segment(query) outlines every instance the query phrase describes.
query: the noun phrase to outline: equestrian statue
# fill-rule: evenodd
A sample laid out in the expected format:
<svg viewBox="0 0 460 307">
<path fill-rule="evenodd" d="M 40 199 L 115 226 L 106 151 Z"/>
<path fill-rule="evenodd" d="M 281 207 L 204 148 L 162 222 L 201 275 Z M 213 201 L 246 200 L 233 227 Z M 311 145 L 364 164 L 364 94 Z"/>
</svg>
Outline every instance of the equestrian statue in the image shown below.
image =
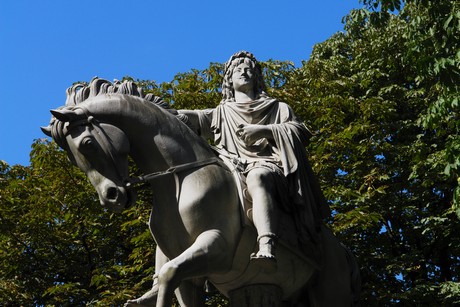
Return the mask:
<svg viewBox="0 0 460 307">
<path fill-rule="evenodd" d="M 323 221 L 331 212 L 310 166 L 305 149 L 311 134 L 287 104 L 267 96 L 260 65 L 251 53 L 243 51 L 234 54 L 226 64 L 222 89 L 223 99 L 217 107 L 203 110 L 175 110 L 151 93 L 146 95 L 132 82 L 110 82 L 96 77 L 88 84 L 76 84 L 68 89 L 66 105 L 53 111 L 50 126 L 41 129 L 67 152 L 71 162 L 84 172 L 98 193 L 101 205 L 118 213 L 135 203 L 135 186 L 145 182 L 154 193 L 149 227 L 157 246 L 153 287 L 142 296 L 128 301 L 125 306 L 171 306 L 174 294 L 182 306 L 205 306 L 204 283 L 210 283 L 230 300 L 230 306 L 358 306 L 360 283 L 358 266 L 350 250 L 338 241 Z M 129 178 L 128 155 L 145 175 Z"/>
</svg>

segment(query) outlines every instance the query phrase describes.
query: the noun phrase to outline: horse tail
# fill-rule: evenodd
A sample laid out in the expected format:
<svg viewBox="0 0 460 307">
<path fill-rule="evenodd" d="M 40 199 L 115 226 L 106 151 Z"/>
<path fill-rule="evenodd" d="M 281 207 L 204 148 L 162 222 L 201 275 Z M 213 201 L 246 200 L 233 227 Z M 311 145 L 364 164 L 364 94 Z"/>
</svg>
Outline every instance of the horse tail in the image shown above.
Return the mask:
<svg viewBox="0 0 460 307">
<path fill-rule="evenodd" d="M 355 257 L 354 256 L 350 249 L 344 245 L 345 244 L 340 243 L 341 245 L 344 249 L 346 253 L 347 260 L 349 264 L 351 279 L 352 301 L 352 306 L 359 307 L 360 305 L 361 283 L 361 277 L 359 267 Z"/>
</svg>

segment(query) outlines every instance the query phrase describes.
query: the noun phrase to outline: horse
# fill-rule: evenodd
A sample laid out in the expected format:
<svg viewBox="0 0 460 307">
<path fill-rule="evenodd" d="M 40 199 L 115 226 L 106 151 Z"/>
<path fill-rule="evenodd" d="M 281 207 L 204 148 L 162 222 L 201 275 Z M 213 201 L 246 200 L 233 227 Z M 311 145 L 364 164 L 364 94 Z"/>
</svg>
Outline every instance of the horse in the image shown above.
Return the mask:
<svg viewBox="0 0 460 307">
<path fill-rule="evenodd" d="M 182 306 L 204 306 L 204 282 L 208 281 L 231 301 L 234 293 L 246 287 L 272 285 L 279 290 L 280 299 L 285 306 L 354 306 L 358 304 L 359 281 L 357 266 L 350 251 L 343 246 L 326 226 L 322 226 L 322 264 L 319 265 L 294 248 L 280 242 L 277 252 L 277 271 L 268 271 L 249 260 L 256 247 L 257 234 L 253 226 L 242 223 L 240 199 L 237 183 L 229 166 L 221 161 L 206 141 L 191 130 L 180 118 L 175 110 L 166 107 L 161 99 L 150 94 L 145 96 L 133 82 L 113 83 L 96 77 L 89 85 L 77 84 L 67 90 L 66 106 L 51 111 L 53 117 L 48 127 L 42 127 L 43 132 L 54 139 L 58 145 L 66 151 L 70 160 L 86 174 L 98 194 L 101 205 L 117 213 L 135 203 L 135 193 L 132 187 L 140 182 L 147 183 L 154 195 L 149 223 L 150 230 L 157 245 L 156 268 L 153 288 L 141 297 L 127 302 L 125 306 L 171 306 L 174 293 Z M 128 164 L 129 155 L 145 176 L 129 179 Z"/>
</svg>

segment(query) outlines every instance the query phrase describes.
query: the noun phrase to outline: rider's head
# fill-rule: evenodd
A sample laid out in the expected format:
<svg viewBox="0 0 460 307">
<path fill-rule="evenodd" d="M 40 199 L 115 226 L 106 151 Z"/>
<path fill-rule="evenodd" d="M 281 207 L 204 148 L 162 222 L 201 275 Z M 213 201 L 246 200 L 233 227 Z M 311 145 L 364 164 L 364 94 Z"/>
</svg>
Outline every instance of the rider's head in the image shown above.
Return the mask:
<svg viewBox="0 0 460 307">
<path fill-rule="evenodd" d="M 245 51 L 240 51 L 231 56 L 225 65 L 224 75 L 222 87 L 223 100 L 234 100 L 234 90 L 232 78 L 233 70 L 242 63 L 245 63 L 250 66 L 254 75 L 254 93 L 257 97 L 265 91 L 265 84 L 263 79 L 262 70 L 260 65 L 252 53 Z"/>
</svg>

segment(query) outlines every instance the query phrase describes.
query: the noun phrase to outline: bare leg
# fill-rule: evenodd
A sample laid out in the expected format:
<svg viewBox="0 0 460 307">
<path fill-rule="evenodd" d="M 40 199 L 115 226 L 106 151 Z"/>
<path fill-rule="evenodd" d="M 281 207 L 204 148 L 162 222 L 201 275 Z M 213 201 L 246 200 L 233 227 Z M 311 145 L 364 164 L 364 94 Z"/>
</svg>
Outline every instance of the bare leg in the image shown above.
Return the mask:
<svg viewBox="0 0 460 307">
<path fill-rule="evenodd" d="M 248 173 L 247 180 L 248 190 L 251 196 L 253 203 L 253 221 L 259 235 L 258 239 L 259 245 L 259 250 L 256 255 L 253 255 L 252 259 L 269 259 L 276 260 L 275 255 L 276 233 L 278 222 L 277 205 L 275 199 L 275 193 L 276 189 L 272 172 L 265 168 L 255 168 Z"/>
</svg>

